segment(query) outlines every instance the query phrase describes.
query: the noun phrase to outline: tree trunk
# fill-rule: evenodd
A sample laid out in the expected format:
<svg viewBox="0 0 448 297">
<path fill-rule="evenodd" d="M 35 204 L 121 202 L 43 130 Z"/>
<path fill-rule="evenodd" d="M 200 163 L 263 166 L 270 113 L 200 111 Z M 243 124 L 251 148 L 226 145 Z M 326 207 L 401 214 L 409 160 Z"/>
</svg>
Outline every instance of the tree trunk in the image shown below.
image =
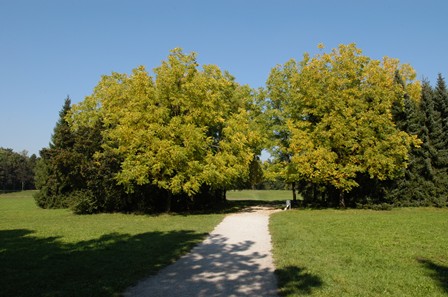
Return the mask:
<svg viewBox="0 0 448 297">
<path fill-rule="evenodd" d="M 344 192 L 341 190 L 339 194 L 339 206 L 342 208 L 346 208 L 345 201 Z"/>
<path fill-rule="evenodd" d="M 292 182 L 291 187 L 292 188 L 293 200 L 292 205 L 296 205 L 297 201 L 297 199 L 295 187 L 296 183 L 294 182 Z"/>
<path fill-rule="evenodd" d="M 225 202 L 226 202 L 227 198 L 226 200 L 226 189 L 225 187 L 222 191 L 222 201 Z"/>
<path fill-rule="evenodd" d="M 166 203 L 166 211 L 168 214 L 171 210 L 172 194 L 170 193 L 167 194 Z"/>
</svg>

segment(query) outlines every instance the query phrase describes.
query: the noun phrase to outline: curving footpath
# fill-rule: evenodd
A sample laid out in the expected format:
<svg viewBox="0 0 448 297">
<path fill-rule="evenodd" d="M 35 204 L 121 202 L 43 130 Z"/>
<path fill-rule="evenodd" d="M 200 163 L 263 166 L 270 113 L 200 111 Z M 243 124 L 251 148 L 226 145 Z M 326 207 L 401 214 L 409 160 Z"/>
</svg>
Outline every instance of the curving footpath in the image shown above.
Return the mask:
<svg viewBox="0 0 448 297">
<path fill-rule="evenodd" d="M 277 296 L 277 288 L 273 262 L 271 254 L 271 239 L 268 228 L 269 215 L 276 210 L 261 207 L 252 209 L 248 212 L 229 215 L 217 226 L 203 242 L 197 246 L 188 254 L 182 257 L 175 263 L 163 269 L 156 275 L 140 282 L 135 287 L 129 288 L 123 295 L 127 297 L 163 296 Z"/>
</svg>

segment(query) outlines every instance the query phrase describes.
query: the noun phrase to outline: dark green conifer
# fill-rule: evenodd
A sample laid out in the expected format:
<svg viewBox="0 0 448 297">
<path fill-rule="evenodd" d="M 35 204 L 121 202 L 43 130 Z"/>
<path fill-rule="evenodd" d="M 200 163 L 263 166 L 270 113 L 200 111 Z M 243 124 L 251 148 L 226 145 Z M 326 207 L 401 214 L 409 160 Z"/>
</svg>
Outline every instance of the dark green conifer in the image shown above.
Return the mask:
<svg viewBox="0 0 448 297">
<path fill-rule="evenodd" d="M 73 152 L 75 140 L 65 116 L 69 113 L 71 106 L 71 99 L 67 97 L 59 114 L 59 119 L 54 129 L 49 148 L 45 148 L 40 151 L 40 159 L 36 166 L 36 186 L 39 191 L 35 196 L 35 200 L 40 207 L 47 208 L 63 207 L 67 206 L 65 197 L 74 187 L 75 181 L 79 176 L 76 171 L 79 165 L 79 159 Z"/>
<path fill-rule="evenodd" d="M 427 205 L 444 206 L 446 203 L 447 185 L 448 185 L 446 166 L 446 140 L 443 128 L 441 113 L 438 109 L 440 107 L 435 99 L 435 93 L 428 81 L 424 81 L 422 85 L 422 94 L 419 108 L 409 100 L 405 100 L 405 104 L 403 112 L 406 116 L 401 116 L 397 123 L 404 130 L 419 137 L 422 142 L 421 146 L 412 148 L 409 158 L 409 165 L 402 178 L 395 181 L 390 196 L 396 205 L 413 205 L 418 206 Z"/>
<path fill-rule="evenodd" d="M 50 148 L 64 149 L 68 148 L 72 148 L 74 144 L 74 138 L 72 134 L 68 123 L 66 117 L 69 112 L 71 108 L 71 100 L 68 95 L 64 102 L 64 105 L 59 113 L 59 117 L 58 121 L 55 126 L 51 140 L 50 144 Z"/>
<path fill-rule="evenodd" d="M 427 182 L 425 176 L 420 174 L 425 166 L 425 154 L 427 154 L 425 140 L 427 141 L 429 137 L 425 136 L 424 121 L 424 116 L 416 102 L 411 99 L 406 95 L 402 106 L 395 106 L 394 115 L 396 124 L 400 129 L 413 135 L 418 135 L 423 142 L 421 147 L 412 147 L 409 156 L 409 162 L 408 166 L 404 171 L 402 177 L 395 180 L 389 185 L 386 196 L 392 202 L 396 205 L 402 205 L 404 206 L 420 204 L 428 198 L 426 194 L 431 190 L 433 183 Z"/>
<path fill-rule="evenodd" d="M 448 137 L 448 92 L 446 86 L 445 81 L 441 74 L 439 72 L 434 92 L 434 98 L 435 106 L 436 110 L 440 112 L 440 115 L 442 119 L 442 124 L 445 135 Z"/>
<path fill-rule="evenodd" d="M 436 132 L 431 135 L 430 136 L 432 144 L 435 150 L 433 158 L 433 162 L 435 173 L 435 177 L 434 181 L 437 188 L 437 195 L 434 199 L 434 204 L 438 206 L 444 206 L 447 204 L 448 190 L 448 95 L 444 78 L 439 73 L 436 85 L 433 91 L 433 97 L 435 113 L 436 118 L 438 116 L 437 121 Z"/>
</svg>

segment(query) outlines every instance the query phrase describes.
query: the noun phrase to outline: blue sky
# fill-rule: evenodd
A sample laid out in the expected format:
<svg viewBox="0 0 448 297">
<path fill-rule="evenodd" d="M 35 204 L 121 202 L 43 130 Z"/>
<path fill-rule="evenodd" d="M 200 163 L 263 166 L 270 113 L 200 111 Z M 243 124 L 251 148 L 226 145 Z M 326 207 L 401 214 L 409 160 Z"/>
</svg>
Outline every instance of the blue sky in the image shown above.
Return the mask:
<svg viewBox="0 0 448 297">
<path fill-rule="evenodd" d="M 361 1 L 327 0 L 313 1 L 289 0 L 263 1 L 241 0 L 211 1 L 184 1 L 46 0 L 0 0 L 0 147 L 11 148 L 16 151 L 28 150 L 32 154 L 47 146 L 64 100 L 68 94 L 75 104 L 90 94 L 102 75 L 109 74 L 113 71 L 127 73 L 139 65 L 145 65 L 149 71 L 160 65 L 174 47 L 181 47 L 186 52 L 197 51 L 199 64 L 215 64 L 234 75 L 239 83 L 257 87 L 263 87 L 271 68 L 292 58 L 301 59 L 304 52 L 316 54 L 318 43 L 324 43 L 328 51 L 340 44 L 355 43 L 367 55 L 376 59 L 386 56 L 399 58 L 402 63 L 409 63 L 417 70 L 419 79 L 428 78 L 433 84 L 438 73 L 448 77 L 448 17 L 448 0 L 408 1 Z"/>
</svg>

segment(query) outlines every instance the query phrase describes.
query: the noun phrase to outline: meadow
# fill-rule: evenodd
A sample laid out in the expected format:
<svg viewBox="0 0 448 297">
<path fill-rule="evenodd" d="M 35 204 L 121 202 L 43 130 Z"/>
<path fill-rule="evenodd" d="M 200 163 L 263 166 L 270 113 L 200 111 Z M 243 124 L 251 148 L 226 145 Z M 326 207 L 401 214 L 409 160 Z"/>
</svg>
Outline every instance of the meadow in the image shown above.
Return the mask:
<svg viewBox="0 0 448 297">
<path fill-rule="evenodd" d="M 226 213 L 241 210 L 249 206 L 263 204 L 280 208 L 291 195 L 290 191 L 228 191 L 228 208 L 223 213 L 142 215 L 120 214 L 75 215 L 68 210 L 44 210 L 35 206 L 31 191 L 0 195 L 0 283 L 2 296 L 119 296 L 124 289 L 176 260 L 204 238 L 222 219 Z M 284 296 L 448 296 L 448 210 L 431 208 L 405 208 L 388 211 L 354 210 L 289 210 L 276 213 L 271 216 L 270 227 L 280 294 Z"/>
<path fill-rule="evenodd" d="M 0 296 L 119 296 L 123 290 L 148 275 L 153 274 L 163 267 L 174 261 L 204 239 L 207 234 L 223 219 L 223 214 L 168 215 L 164 214 L 158 216 L 118 214 L 74 215 L 68 210 L 46 210 L 36 207 L 31 191 L 0 195 Z"/>
<path fill-rule="evenodd" d="M 230 190 L 232 191 L 227 191 L 226 196 L 228 200 L 233 201 L 256 201 L 260 203 L 268 202 L 279 202 L 283 203 L 287 200 L 292 199 L 292 194 L 290 190 Z"/>
<path fill-rule="evenodd" d="M 292 210 L 271 215 L 270 227 L 273 243 L 273 253 L 281 296 L 448 296 L 448 210 L 431 208 L 405 208 L 388 211 L 350 210 Z"/>
</svg>

